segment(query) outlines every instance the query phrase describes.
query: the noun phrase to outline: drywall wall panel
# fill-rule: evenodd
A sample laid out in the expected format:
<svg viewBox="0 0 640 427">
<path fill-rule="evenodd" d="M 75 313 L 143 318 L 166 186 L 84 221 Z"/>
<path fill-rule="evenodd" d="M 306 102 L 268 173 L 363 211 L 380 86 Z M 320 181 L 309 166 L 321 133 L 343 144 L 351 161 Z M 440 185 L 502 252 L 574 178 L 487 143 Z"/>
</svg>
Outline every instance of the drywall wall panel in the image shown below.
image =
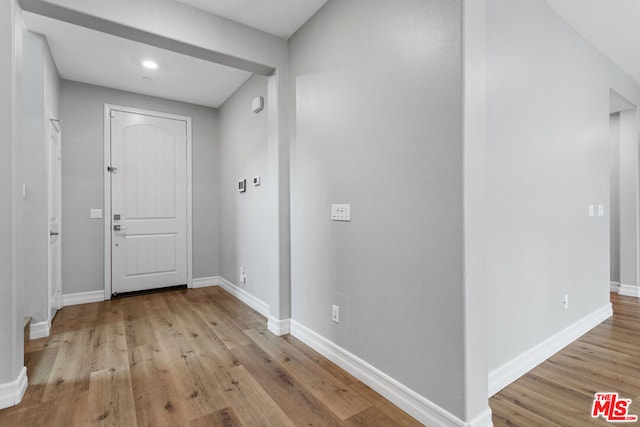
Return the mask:
<svg viewBox="0 0 640 427">
<path fill-rule="evenodd" d="M 457 1 L 353 1 L 329 1 L 289 40 L 291 102 L 292 106 L 292 217 L 291 224 L 292 318 L 361 358 L 458 417 L 464 418 L 463 255 L 462 153 L 461 3 Z M 351 222 L 331 222 L 331 205 L 335 203 L 351 204 Z M 340 324 L 331 321 L 332 304 L 340 306 Z"/>
<path fill-rule="evenodd" d="M 253 75 L 219 108 L 220 145 L 220 275 L 232 283 L 244 289 L 262 301 L 269 301 L 269 288 L 265 281 L 269 280 L 267 259 L 269 254 L 268 240 L 265 236 L 267 229 L 266 217 L 269 187 L 274 184 L 268 179 L 267 146 L 267 111 L 253 112 L 251 106 L 253 100 L 261 96 L 266 103 L 267 89 L 267 77 Z M 242 193 L 238 191 L 238 180 L 246 180 L 246 191 Z M 240 281 L 240 266 L 246 267 L 246 283 Z M 255 176 L 260 178 L 260 186 L 254 186 L 252 180 Z"/>
<path fill-rule="evenodd" d="M 636 104 L 640 94 L 638 85 L 595 49 L 562 19 L 543 1 L 515 0 L 487 0 L 487 145 L 486 149 L 487 263 L 489 342 L 489 370 L 496 370 L 547 339 L 607 305 L 609 301 L 609 135 L 609 96 L 611 88 Z M 605 205 L 605 216 L 589 217 L 589 204 Z M 563 307 L 563 296 L 569 294 L 569 309 Z"/>
</svg>

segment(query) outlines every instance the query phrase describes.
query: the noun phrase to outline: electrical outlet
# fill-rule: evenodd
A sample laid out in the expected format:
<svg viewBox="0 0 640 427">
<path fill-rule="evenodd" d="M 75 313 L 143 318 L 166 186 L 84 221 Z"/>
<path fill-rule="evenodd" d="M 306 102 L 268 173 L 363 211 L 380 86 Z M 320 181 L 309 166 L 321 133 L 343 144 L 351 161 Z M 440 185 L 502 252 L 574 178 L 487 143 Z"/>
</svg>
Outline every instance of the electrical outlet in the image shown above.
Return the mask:
<svg viewBox="0 0 640 427">
<path fill-rule="evenodd" d="M 331 204 L 331 217 L 332 221 L 344 221 L 349 222 L 351 221 L 350 216 L 350 204 Z"/>
<path fill-rule="evenodd" d="M 332 305 L 332 320 L 337 323 L 339 323 L 339 306 L 335 305 Z"/>
<path fill-rule="evenodd" d="M 240 269 L 240 279 L 241 283 L 246 284 L 246 268 L 245 266 L 241 266 Z"/>
<path fill-rule="evenodd" d="M 569 296 L 567 293 L 565 296 L 564 294 L 563 302 L 564 308 L 567 309 L 569 308 Z"/>
</svg>

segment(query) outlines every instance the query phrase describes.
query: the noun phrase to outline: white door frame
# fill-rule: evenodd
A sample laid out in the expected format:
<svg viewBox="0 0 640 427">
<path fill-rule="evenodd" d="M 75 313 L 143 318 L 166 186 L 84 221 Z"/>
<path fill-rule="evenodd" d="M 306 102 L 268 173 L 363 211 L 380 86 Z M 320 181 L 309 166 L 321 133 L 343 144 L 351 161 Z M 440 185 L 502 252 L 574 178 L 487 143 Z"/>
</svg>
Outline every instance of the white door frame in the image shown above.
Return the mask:
<svg viewBox="0 0 640 427">
<path fill-rule="evenodd" d="M 59 149 L 62 150 L 62 129 L 59 120 L 49 110 L 48 133 L 48 137 L 46 143 L 46 162 L 45 169 L 47 172 L 47 245 L 47 310 L 49 322 L 52 320 L 52 303 L 51 294 L 54 286 L 56 293 L 54 301 L 56 311 L 62 309 L 62 241 L 62 220 L 61 216 L 62 210 L 61 188 L 62 184 L 61 173 L 61 163 L 59 164 L 56 178 L 58 181 L 57 194 L 52 194 L 51 181 L 51 165 L 52 161 L 51 157 L 62 153 L 53 153 L 51 149 L 51 138 L 57 138 Z M 50 228 L 50 208 L 53 196 L 58 198 L 56 216 L 58 219 L 58 252 L 56 260 L 52 260 Z M 56 262 L 57 275 L 55 279 L 55 283 L 52 283 L 52 262 Z"/>
<path fill-rule="evenodd" d="M 112 286 L 111 267 L 112 263 L 111 250 L 112 243 L 111 222 L 111 185 L 110 172 L 107 171 L 107 167 L 111 166 L 111 111 L 119 111 L 162 118 L 185 121 L 186 125 L 187 167 L 186 166 L 187 180 L 187 284 L 188 289 L 193 287 L 192 258 L 192 145 L 192 121 L 191 117 L 142 109 L 104 103 L 104 163 L 103 167 L 104 187 L 104 212 L 103 216 L 104 226 L 104 282 L 105 300 L 111 299 L 112 293 Z"/>
</svg>

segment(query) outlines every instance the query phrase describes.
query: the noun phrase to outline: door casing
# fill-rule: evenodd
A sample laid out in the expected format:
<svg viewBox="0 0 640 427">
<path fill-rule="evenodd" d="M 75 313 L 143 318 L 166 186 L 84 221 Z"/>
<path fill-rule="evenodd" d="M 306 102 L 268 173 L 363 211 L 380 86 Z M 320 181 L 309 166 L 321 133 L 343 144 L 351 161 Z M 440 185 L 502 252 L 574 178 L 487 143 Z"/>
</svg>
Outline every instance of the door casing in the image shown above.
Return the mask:
<svg viewBox="0 0 640 427">
<path fill-rule="evenodd" d="M 50 322 L 58 310 L 62 308 L 62 250 L 61 246 L 62 220 L 61 215 L 62 209 L 61 188 L 62 184 L 61 173 L 61 166 L 62 132 L 59 119 L 54 118 L 53 112 L 49 112 L 48 134 L 46 151 L 47 191 L 47 230 L 49 233 L 53 231 L 60 233 L 56 238 L 57 249 L 54 256 L 51 243 L 52 235 L 47 235 L 47 305 L 48 321 Z M 57 226 L 56 230 L 51 230 L 51 209 L 55 199 L 56 212 L 54 214 L 57 219 Z M 57 164 L 55 173 L 57 175 L 53 178 L 52 162 Z M 52 138 L 57 141 L 55 151 L 51 143 Z M 53 188 L 53 179 L 57 180 L 57 185 Z M 55 271 L 55 277 L 52 276 Z"/>
<path fill-rule="evenodd" d="M 119 111 L 162 118 L 185 121 L 187 130 L 187 164 L 186 169 L 187 177 L 187 231 L 186 235 L 187 241 L 187 288 L 193 288 L 192 249 L 192 135 L 192 121 L 191 117 L 136 108 L 104 103 L 104 163 L 103 167 L 104 187 L 104 282 L 105 300 L 111 299 L 112 293 L 112 272 L 111 267 L 112 263 L 111 250 L 112 241 L 111 222 L 112 215 L 111 208 L 111 184 L 110 173 L 107 169 L 111 164 L 111 111 Z"/>
</svg>

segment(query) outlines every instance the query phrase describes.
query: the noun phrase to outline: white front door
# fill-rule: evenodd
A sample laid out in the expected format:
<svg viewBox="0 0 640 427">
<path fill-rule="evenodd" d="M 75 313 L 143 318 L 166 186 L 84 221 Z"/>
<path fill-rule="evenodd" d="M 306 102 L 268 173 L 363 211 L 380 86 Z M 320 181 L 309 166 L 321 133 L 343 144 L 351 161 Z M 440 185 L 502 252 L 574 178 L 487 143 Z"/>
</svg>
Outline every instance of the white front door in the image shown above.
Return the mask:
<svg viewBox="0 0 640 427">
<path fill-rule="evenodd" d="M 110 216 L 111 228 L 112 294 L 187 284 L 187 125 L 186 121 L 128 112 L 111 110 L 111 209 Z"/>
<path fill-rule="evenodd" d="M 50 318 L 51 320 L 61 305 L 61 213 L 61 129 L 58 121 L 55 125 L 53 121 L 50 124 L 48 148 L 48 208 L 49 230 L 48 269 L 48 287 Z"/>
</svg>

